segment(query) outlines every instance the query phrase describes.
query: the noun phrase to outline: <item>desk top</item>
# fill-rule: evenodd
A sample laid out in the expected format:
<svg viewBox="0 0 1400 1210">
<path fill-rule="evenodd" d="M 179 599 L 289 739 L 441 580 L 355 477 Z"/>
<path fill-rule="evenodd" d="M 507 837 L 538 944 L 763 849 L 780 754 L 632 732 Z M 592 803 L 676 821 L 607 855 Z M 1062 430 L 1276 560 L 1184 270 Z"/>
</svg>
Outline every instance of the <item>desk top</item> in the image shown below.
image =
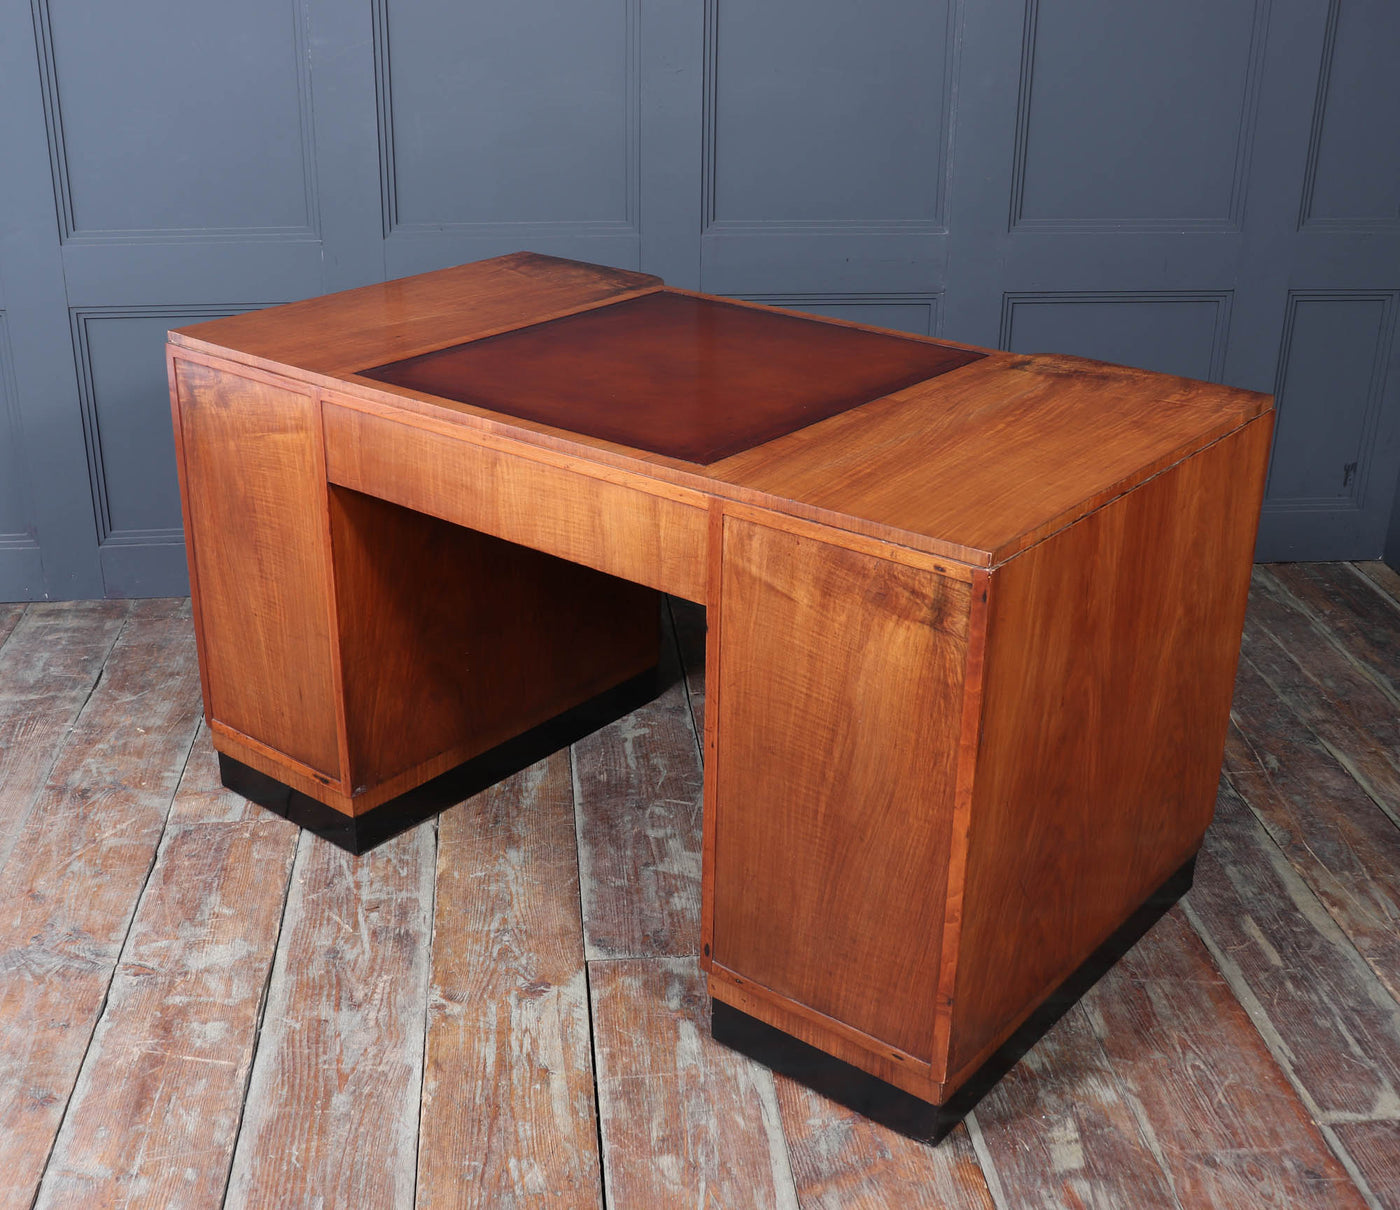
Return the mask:
<svg viewBox="0 0 1400 1210">
<path fill-rule="evenodd" d="M 978 566 L 994 566 L 1271 409 L 1269 395 L 1059 355 L 1029 356 L 976 348 L 668 290 L 656 277 L 527 253 L 517 254 L 195 325 L 171 333 L 171 344 L 265 369 L 355 398 L 387 403 L 667 481 L 855 530 Z"/>
</svg>

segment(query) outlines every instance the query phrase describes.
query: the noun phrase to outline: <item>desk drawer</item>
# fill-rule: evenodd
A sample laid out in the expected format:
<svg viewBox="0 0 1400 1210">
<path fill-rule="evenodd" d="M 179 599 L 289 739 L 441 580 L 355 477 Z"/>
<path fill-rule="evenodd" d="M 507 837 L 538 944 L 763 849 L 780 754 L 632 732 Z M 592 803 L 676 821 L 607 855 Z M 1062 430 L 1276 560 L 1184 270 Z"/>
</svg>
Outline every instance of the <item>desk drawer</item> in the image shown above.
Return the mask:
<svg viewBox="0 0 1400 1210">
<path fill-rule="evenodd" d="M 626 476 L 637 484 L 608 481 L 530 457 L 477 444 L 471 431 L 451 435 L 328 402 L 323 405 L 327 471 L 330 482 L 697 602 L 706 600 L 708 513 L 699 494 L 694 505 L 650 491 L 640 477 Z"/>
</svg>

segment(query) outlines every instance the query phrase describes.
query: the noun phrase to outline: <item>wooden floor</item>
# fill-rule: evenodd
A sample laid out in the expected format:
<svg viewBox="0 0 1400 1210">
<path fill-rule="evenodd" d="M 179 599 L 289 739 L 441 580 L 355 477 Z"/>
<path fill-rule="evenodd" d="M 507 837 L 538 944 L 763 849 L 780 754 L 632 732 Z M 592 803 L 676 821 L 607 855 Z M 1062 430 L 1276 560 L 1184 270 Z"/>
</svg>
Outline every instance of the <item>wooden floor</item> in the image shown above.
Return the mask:
<svg viewBox="0 0 1400 1210">
<path fill-rule="evenodd" d="M 895 1136 L 712 1043 L 698 967 L 703 616 L 689 606 L 672 607 L 683 674 L 657 702 L 358 860 L 221 790 L 201 711 L 188 601 L 0 606 L 0 1207 L 655 1207 L 1400 1207 L 1400 577 L 1381 565 L 1312 564 L 1258 568 L 1217 815 L 1190 893 L 936 1149 Z"/>
</svg>

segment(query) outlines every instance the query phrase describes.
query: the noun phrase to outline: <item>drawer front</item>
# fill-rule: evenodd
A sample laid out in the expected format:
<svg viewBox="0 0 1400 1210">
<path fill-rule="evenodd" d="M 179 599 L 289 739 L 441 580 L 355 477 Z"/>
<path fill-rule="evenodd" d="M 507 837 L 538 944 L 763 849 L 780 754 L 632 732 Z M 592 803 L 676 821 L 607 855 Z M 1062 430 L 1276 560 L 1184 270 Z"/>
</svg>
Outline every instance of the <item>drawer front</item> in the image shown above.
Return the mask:
<svg viewBox="0 0 1400 1210">
<path fill-rule="evenodd" d="M 327 472 L 330 482 L 694 601 L 705 601 L 708 525 L 705 498 L 697 493 L 693 504 L 649 491 L 645 480 L 614 482 L 512 452 L 478 444 L 472 431 L 448 434 L 327 402 L 324 407 Z"/>
</svg>

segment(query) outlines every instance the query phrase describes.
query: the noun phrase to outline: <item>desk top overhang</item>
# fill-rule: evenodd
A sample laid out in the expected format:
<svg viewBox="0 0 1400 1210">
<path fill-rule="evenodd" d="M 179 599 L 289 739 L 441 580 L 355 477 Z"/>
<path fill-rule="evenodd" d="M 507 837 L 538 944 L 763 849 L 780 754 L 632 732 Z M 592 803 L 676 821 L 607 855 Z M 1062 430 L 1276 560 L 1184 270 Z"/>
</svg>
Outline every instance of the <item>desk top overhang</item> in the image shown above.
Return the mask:
<svg viewBox="0 0 1400 1210">
<path fill-rule="evenodd" d="M 623 306 L 666 314 L 708 302 L 704 296 L 669 289 L 653 276 L 525 252 L 195 325 L 170 333 L 173 345 L 296 379 L 337 396 L 388 406 L 568 455 L 586 464 L 640 472 L 652 479 L 828 524 L 974 567 L 994 567 L 1271 410 L 1270 395 L 1060 355 L 1028 356 L 917 337 L 895 337 L 836 320 L 786 316 L 758 335 L 800 352 L 807 331 L 814 354 L 850 346 L 851 360 L 860 361 L 864 341 L 886 340 L 890 371 L 835 384 L 813 403 L 822 418 L 792 426 L 754 424 L 747 442 L 694 441 L 680 457 L 565 428 L 388 381 L 398 367 L 434 362 L 423 355 L 459 349 L 506 339 L 527 339 L 519 330 L 558 321 L 590 343 L 607 308 Z M 775 312 L 762 307 L 753 312 L 761 327 Z M 753 305 L 716 301 L 729 314 Z M 764 383 L 759 365 L 745 382 Z"/>
</svg>

